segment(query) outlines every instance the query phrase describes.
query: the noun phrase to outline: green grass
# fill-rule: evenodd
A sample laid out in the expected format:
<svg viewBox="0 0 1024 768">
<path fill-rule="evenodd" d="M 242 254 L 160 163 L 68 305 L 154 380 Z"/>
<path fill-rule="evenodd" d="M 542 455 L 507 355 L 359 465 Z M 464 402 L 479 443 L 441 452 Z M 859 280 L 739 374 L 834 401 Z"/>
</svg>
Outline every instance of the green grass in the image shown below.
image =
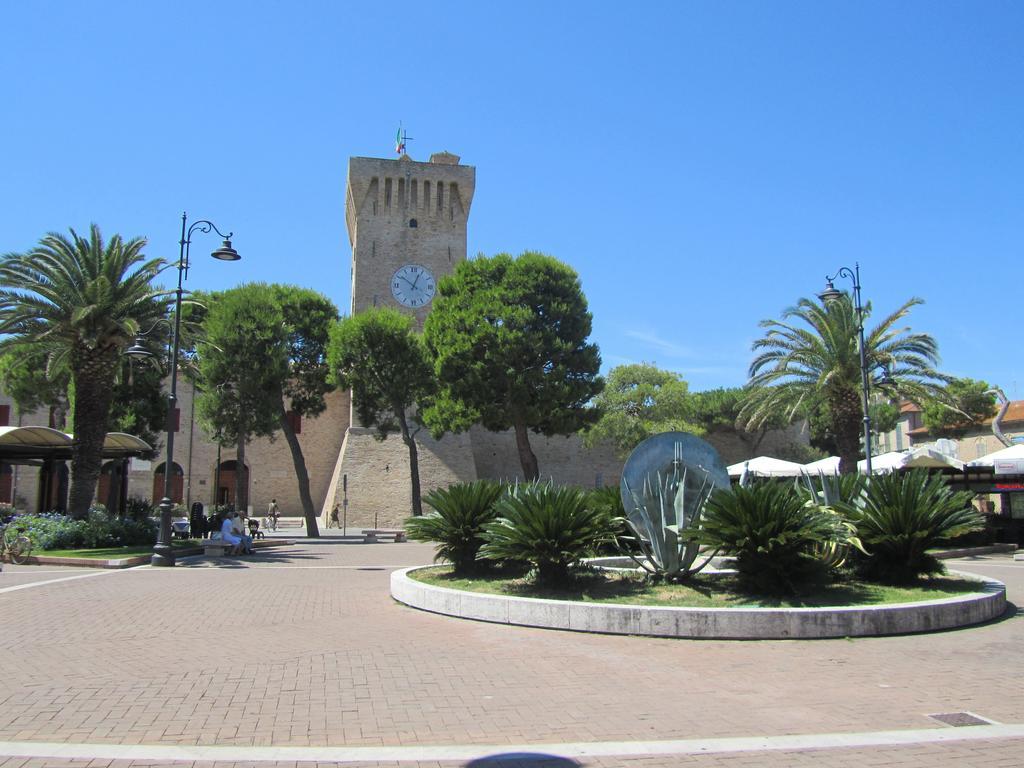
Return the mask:
<svg viewBox="0 0 1024 768">
<path fill-rule="evenodd" d="M 979 591 L 979 582 L 949 576 L 925 578 L 911 586 L 891 587 L 852 579 L 810 587 L 802 594 L 786 597 L 767 597 L 741 592 L 733 575 L 699 575 L 686 584 L 653 584 L 639 577 L 585 573 L 579 575 L 569 587 L 559 590 L 539 588 L 527 580 L 524 571 L 503 570 L 471 578 L 454 578 L 448 565 L 414 571 L 409 577 L 428 584 L 460 590 L 520 597 L 671 607 L 721 608 L 736 607 L 835 607 L 888 604 L 939 599 Z"/>
<path fill-rule="evenodd" d="M 37 550 L 33 549 L 32 556 L 76 558 L 101 559 L 120 559 L 151 554 L 153 550 L 153 545 L 129 546 L 92 549 Z M 197 540 L 180 540 L 173 542 L 173 548 L 177 550 L 199 546 Z"/>
</svg>

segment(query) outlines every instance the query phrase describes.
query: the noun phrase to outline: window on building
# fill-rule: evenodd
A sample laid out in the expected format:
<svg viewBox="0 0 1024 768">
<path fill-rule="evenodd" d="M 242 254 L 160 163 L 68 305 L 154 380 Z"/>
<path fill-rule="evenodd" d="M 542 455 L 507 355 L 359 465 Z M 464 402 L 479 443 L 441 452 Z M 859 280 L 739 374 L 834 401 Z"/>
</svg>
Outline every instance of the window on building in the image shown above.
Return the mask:
<svg viewBox="0 0 1024 768">
<path fill-rule="evenodd" d="M 293 411 L 286 411 L 286 417 L 295 435 L 301 434 L 302 422 L 301 416 Z"/>
<path fill-rule="evenodd" d="M 180 408 L 175 407 L 168 415 L 169 429 L 176 433 L 180 431 Z"/>
<path fill-rule="evenodd" d="M 1015 519 L 1024 519 L 1024 493 L 1010 493 L 1005 495 L 1009 509 L 1011 517 Z"/>
<path fill-rule="evenodd" d="M 10 425 L 10 405 L 0 405 L 0 426 L 6 426 Z"/>
</svg>

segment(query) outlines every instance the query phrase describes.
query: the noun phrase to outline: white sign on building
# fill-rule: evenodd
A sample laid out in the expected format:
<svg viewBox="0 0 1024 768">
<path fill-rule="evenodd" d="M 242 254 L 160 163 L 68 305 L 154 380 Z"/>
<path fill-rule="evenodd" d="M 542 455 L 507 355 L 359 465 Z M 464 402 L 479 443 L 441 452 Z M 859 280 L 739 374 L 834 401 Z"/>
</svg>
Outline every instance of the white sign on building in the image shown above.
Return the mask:
<svg viewBox="0 0 1024 768">
<path fill-rule="evenodd" d="M 1005 459 L 994 461 L 994 473 L 996 476 L 1005 475 L 1013 475 L 1024 474 L 1024 459 Z"/>
</svg>

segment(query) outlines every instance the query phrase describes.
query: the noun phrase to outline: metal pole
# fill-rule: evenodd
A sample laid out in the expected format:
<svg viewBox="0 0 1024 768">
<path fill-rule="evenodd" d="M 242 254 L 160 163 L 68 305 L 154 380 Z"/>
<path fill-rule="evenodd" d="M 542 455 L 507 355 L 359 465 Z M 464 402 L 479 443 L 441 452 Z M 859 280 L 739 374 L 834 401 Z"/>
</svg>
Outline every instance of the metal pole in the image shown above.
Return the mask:
<svg viewBox="0 0 1024 768">
<path fill-rule="evenodd" d="M 185 505 L 191 518 L 191 488 L 194 442 L 195 410 L 195 403 L 196 395 L 194 382 L 190 389 L 191 399 L 189 429 L 188 458 L 186 475 L 185 498 Z"/>
<path fill-rule="evenodd" d="M 854 294 L 859 327 L 860 363 L 862 379 L 863 401 L 864 414 L 863 419 L 864 429 L 866 475 L 870 477 L 872 473 L 871 428 L 869 409 L 869 380 L 864 333 L 864 318 L 859 275 L 859 263 L 855 263 L 854 282 Z"/>
<path fill-rule="evenodd" d="M 215 482 L 213 504 L 214 511 L 215 513 L 220 503 L 219 488 L 221 469 L 221 450 L 220 437 L 219 433 L 216 437 L 217 443 L 217 453 L 215 473 Z"/>
<path fill-rule="evenodd" d="M 176 406 L 176 382 L 180 337 L 180 321 L 184 273 L 187 268 L 190 242 L 186 235 L 187 213 L 183 213 L 178 268 L 178 285 L 175 295 L 175 317 L 172 346 L 170 380 L 170 390 L 168 399 L 165 472 L 164 481 L 164 496 L 160 504 L 160 529 L 151 560 L 152 566 L 175 566 L 175 559 L 171 542 L 171 517 L 173 505 L 171 498 L 171 481 L 173 467 L 174 431 L 173 417 Z"/>
</svg>

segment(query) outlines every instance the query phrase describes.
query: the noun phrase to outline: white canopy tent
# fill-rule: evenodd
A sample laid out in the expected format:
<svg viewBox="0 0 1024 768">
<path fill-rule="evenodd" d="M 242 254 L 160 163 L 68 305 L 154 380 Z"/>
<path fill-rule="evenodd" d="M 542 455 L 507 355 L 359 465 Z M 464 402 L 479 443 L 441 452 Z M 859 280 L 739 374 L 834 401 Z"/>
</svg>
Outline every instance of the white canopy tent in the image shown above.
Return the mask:
<svg viewBox="0 0 1024 768">
<path fill-rule="evenodd" d="M 964 462 L 928 447 L 922 447 L 904 452 L 891 452 L 872 457 L 872 473 L 889 472 L 909 468 L 950 468 L 962 470 L 964 466 Z M 866 469 L 866 461 L 862 460 L 858 462 L 858 470 L 862 472 Z"/>
<path fill-rule="evenodd" d="M 813 475 L 820 474 L 838 474 L 840 459 L 838 456 L 831 456 L 803 465 L 803 471 L 808 474 Z"/>
<path fill-rule="evenodd" d="M 967 463 L 967 467 L 994 467 L 996 462 L 1001 461 L 1024 461 L 1024 444 L 1018 444 L 994 452 L 978 458 Z"/>
<path fill-rule="evenodd" d="M 744 473 L 759 477 L 796 477 L 800 476 L 803 465 L 793 462 L 773 458 L 766 456 L 761 456 L 737 463 L 727 467 L 728 475 L 735 478 L 741 477 Z"/>
</svg>

